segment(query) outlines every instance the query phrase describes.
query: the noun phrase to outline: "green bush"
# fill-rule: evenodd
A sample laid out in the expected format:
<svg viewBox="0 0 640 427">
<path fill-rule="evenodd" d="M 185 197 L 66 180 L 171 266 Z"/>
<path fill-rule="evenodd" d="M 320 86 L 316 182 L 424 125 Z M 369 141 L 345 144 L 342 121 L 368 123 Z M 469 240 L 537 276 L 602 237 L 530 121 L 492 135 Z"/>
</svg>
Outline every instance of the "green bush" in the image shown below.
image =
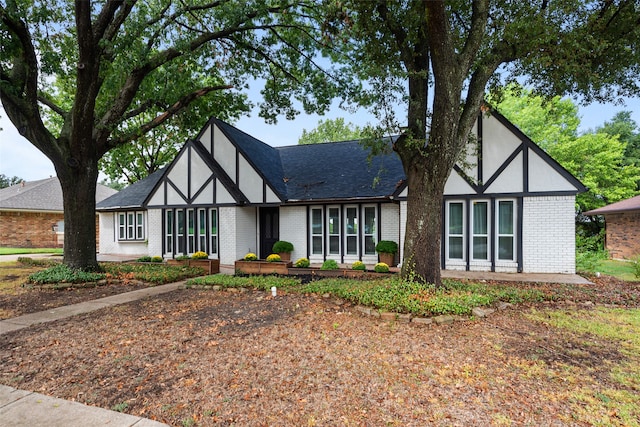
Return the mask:
<svg viewBox="0 0 640 427">
<path fill-rule="evenodd" d="M 176 260 L 189 260 L 190 258 L 190 256 L 186 255 L 180 255 L 175 257 Z"/>
<path fill-rule="evenodd" d="M 155 256 L 151 257 L 151 262 L 157 263 L 161 263 L 163 262 L 163 258 L 160 256 Z"/>
<path fill-rule="evenodd" d="M 324 261 L 320 269 L 323 270 L 335 270 L 339 269 L 339 267 L 338 263 L 334 260 L 330 260 L 332 259 Z"/>
<path fill-rule="evenodd" d="M 135 261 L 140 262 L 151 262 L 151 256 L 144 256 L 139 258 Z"/>
<path fill-rule="evenodd" d="M 38 258 L 22 257 L 18 257 L 17 262 L 24 265 L 39 266 L 53 266 L 58 264 L 61 262 L 54 260 L 50 259 Z"/>
<path fill-rule="evenodd" d="M 635 278 L 639 278 L 640 280 L 640 255 L 639 255 L 635 257 L 632 262 L 633 267 L 633 271 Z"/>
<path fill-rule="evenodd" d="M 398 246 L 396 242 L 387 240 L 382 240 L 377 243 L 375 248 L 376 252 L 381 253 L 392 253 L 394 254 L 398 252 Z"/>
<path fill-rule="evenodd" d="M 355 261 L 352 265 L 352 270 L 359 270 L 363 271 L 366 270 L 366 265 L 361 261 Z"/>
<path fill-rule="evenodd" d="M 54 266 L 32 274 L 28 276 L 27 283 L 40 284 L 75 283 L 95 282 L 105 278 L 107 276 L 103 273 L 99 273 L 85 272 L 81 270 L 73 269 L 64 264 L 59 264 Z"/>
<path fill-rule="evenodd" d="M 307 268 L 310 266 L 310 262 L 309 259 L 305 258 L 299 258 L 294 264 L 295 267 L 300 268 Z"/>
<path fill-rule="evenodd" d="M 580 251 L 576 253 L 576 270 L 580 272 L 591 273 L 596 272 L 601 261 L 607 259 L 608 255 L 606 251 L 599 251 L 595 252 L 591 251 L 585 252 L 580 252 Z"/>
<path fill-rule="evenodd" d="M 272 252 L 277 253 L 289 253 L 293 252 L 294 248 L 293 244 L 287 241 L 279 241 L 275 242 L 272 248 Z"/>
<path fill-rule="evenodd" d="M 374 271 L 378 273 L 388 273 L 389 271 L 389 266 L 385 263 L 379 262 L 381 263 L 377 263 L 374 267 Z"/>
</svg>

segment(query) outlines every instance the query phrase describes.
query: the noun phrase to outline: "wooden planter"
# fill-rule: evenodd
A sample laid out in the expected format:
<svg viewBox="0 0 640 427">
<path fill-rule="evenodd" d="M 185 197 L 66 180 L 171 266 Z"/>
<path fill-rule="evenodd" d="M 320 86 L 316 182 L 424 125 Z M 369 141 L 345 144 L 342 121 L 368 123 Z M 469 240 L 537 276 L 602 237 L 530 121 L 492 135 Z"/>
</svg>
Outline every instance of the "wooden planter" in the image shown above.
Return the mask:
<svg viewBox="0 0 640 427">
<path fill-rule="evenodd" d="M 287 275 L 292 262 L 278 262 L 256 261 L 249 261 L 239 260 L 235 262 L 235 272 L 242 274 L 272 274 Z"/>
<path fill-rule="evenodd" d="M 394 262 L 395 258 L 395 254 L 393 253 L 379 253 L 379 261 L 386 264 L 390 267 L 395 267 L 395 263 Z"/>
<path fill-rule="evenodd" d="M 208 274 L 216 274 L 220 272 L 220 263 L 219 259 L 201 259 L 197 260 L 189 259 L 184 260 L 168 259 L 166 264 L 173 265 L 182 265 L 192 267 L 198 267 L 203 269 Z"/>
<path fill-rule="evenodd" d="M 282 253 L 278 253 L 278 254 L 283 262 L 287 262 L 291 261 L 291 253 L 289 252 L 280 252 Z"/>
</svg>

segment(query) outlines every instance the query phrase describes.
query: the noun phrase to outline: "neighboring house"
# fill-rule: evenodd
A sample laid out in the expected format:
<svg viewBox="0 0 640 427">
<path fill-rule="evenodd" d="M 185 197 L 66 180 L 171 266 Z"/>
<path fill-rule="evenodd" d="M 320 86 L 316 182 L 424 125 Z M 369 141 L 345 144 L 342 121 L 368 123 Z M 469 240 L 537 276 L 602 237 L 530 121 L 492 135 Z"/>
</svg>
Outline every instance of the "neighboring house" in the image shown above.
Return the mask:
<svg viewBox="0 0 640 427">
<path fill-rule="evenodd" d="M 272 147 L 222 121 L 211 118 L 195 139 L 187 142 L 170 165 L 99 204 L 101 238 L 100 253 L 161 255 L 168 258 L 203 250 L 224 264 L 231 264 L 249 252 L 255 252 L 263 259 L 270 253 L 272 244 L 279 239 L 294 243 L 293 259 L 305 257 L 316 263 L 330 258 L 344 264 L 359 260 L 370 265 L 378 260 L 374 245 L 381 240 L 394 240 L 403 248 L 407 207 L 407 190 L 402 164 L 394 152 L 369 159 L 368 151 L 355 141 L 280 147 Z M 501 115 L 479 115 L 465 171 L 457 166 L 447 181 L 443 203 L 442 268 L 450 269 L 519 272 L 546 272 L 573 273 L 575 269 L 575 195 L 584 189 L 583 185 Z"/>
<path fill-rule="evenodd" d="M 51 178 L 21 183 L 0 190 L 0 246 L 5 247 L 34 248 L 49 248 L 62 247 L 64 240 L 64 216 L 62 190 L 60 183 L 56 176 Z M 98 184 L 96 190 L 96 203 L 118 192 L 103 185 Z M 95 237 L 99 238 L 99 233 L 97 229 Z"/>
<path fill-rule="evenodd" d="M 600 208 L 585 212 L 584 214 L 590 216 L 599 215 L 603 215 L 605 219 L 606 229 L 606 238 L 605 242 L 606 248 L 612 258 L 617 259 L 628 259 L 636 257 L 640 255 L 640 195 L 624 200 Z"/>
</svg>

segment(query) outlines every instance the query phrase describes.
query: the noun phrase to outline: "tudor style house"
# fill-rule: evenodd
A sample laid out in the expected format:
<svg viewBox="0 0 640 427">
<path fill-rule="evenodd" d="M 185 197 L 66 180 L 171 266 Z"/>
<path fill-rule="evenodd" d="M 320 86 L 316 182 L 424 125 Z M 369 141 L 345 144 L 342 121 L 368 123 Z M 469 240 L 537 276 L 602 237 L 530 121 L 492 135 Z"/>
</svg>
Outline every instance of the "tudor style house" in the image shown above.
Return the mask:
<svg viewBox="0 0 640 427">
<path fill-rule="evenodd" d="M 350 263 L 358 259 L 369 265 L 377 262 L 376 241 L 387 240 L 398 242 L 401 252 L 404 243 L 407 196 L 404 171 L 397 155 L 393 153 L 370 157 L 368 151 L 356 141 L 280 147 L 272 147 L 222 121 L 211 118 L 195 139 L 187 142 L 170 165 L 99 203 L 101 253 L 159 255 L 167 258 L 202 251 L 228 265 L 254 251 L 263 259 L 270 254 L 273 243 L 278 240 L 290 241 L 294 246 L 293 259 L 308 257 L 312 263 L 334 258 L 338 263 Z M 574 223 L 575 195 L 584 190 L 583 185 L 499 113 L 479 114 L 465 164 L 456 167 L 447 181 L 444 194 L 441 258 L 442 268 L 487 271 L 575 273 L 575 236 Z"/>
</svg>

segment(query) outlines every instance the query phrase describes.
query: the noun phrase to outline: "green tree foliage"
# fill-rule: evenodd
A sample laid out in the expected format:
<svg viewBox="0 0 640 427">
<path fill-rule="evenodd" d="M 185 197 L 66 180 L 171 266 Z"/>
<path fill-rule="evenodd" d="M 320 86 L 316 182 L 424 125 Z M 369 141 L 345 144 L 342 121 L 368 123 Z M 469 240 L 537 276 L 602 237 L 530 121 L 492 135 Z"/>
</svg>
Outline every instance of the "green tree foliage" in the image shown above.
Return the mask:
<svg viewBox="0 0 640 427">
<path fill-rule="evenodd" d="M 445 182 L 469 139 L 469 135 L 480 111 L 487 87 L 497 87 L 520 78 L 541 93 L 551 95 L 580 94 L 587 102 L 637 93 L 640 64 L 640 28 L 637 24 L 640 5 L 631 1 L 584 1 L 572 0 L 516 2 L 507 0 L 439 1 L 406 0 L 402 1 L 334 0 L 327 11 L 326 36 L 345 52 L 343 57 L 363 79 L 367 79 L 369 89 L 363 97 L 375 102 L 375 112 L 387 112 L 389 100 L 403 99 L 407 108 L 406 128 L 393 147 L 401 159 L 407 175 L 408 205 L 402 273 L 406 278 L 414 274 L 428 282 L 440 284 L 440 263 L 442 203 Z M 397 120 L 391 116 L 387 123 L 397 127 Z"/>
<path fill-rule="evenodd" d="M 3 174 L 0 174 L 0 188 L 6 188 L 19 183 L 23 181 L 22 178 L 20 178 L 16 176 L 10 177 Z"/>
<path fill-rule="evenodd" d="M 636 189 L 636 182 L 640 176 L 640 169 L 627 161 L 628 143 L 633 137 L 634 126 L 618 114 L 612 122 L 605 122 L 603 128 L 578 136 L 577 129 L 580 124 L 577 107 L 570 99 L 562 99 L 557 96 L 549 99 L 533 94 L 531 90 L 506 90 L 495 107 L 535 142 L 544 149 L 588 188 L 587 192 L 578 195 L 576 199 L 578 213 L 594 209 L 633 196 Z M 626 141 L 621 139 L 619 135 L 625 135 Z"/>
<path fill-rule="evenodd" d="M 298 144 L 312 144 L 328 142 L 333 142 L 362 139 L 364 135 L 363 130 L 358 126 L 354 125 L 350 122 L 346 123 L 342 117 L 334 119 L 320 120 L 316 128 L 309 131 L 303 128 L 303 132 L 298 141 Z"/>
<path fill-rule="evenodd" d="M 65 217 L 65 263 L 74 268 L 97 270 L 95 228 L 95 188 L 98 175 L 98 162 L 108 152 L 133 141 L 165 124 L 196 101 L 219 91 L 243 90 L 250 78 L 265 80 L 259 114 L 271 123 L 279 116 L 293 118 L 297 113 L 294 102 L 300 102 L 305 111 L 322 113 L 328 108 L 337 88 L 349 88 L 357 92 L 357 85 L 346 85 L 348 74 L 319 69 L 315 62 L 323 48 L 316 24 L 322 12 L 318 5 L 301 1 L 234 0 L 218 2 L 199 0 L 180 2 L 169 0 L 147 1 L 124 1 L 7 0 L 0 2 L 0 96 L 6 114 L 22 135 L 52 161 L 62 186 Z"/>
<path fill-rule="evenodd" d="M 626 163 L 640 168 L 640 129 L 635 121 L 631 117 L 631 112 L 627 111 L 621 111 L 616 113 L 610 121 L 605 122 L 603 126 L 596 129 L 597 132 L 602 132 L 612 136 L 618 136 L 621 142 L 627 143 L 624 155 Z M 640 175 L 636 181 L 637 187 L 636 189 L 640 191 Z"/>
<path fill-rule="evenodd" d="M 577 137 L 580 120 L 578 113 L 578 108 L 571 99 L 563 99 L 559 96 L 555 96 L 549 99 L 540 95 L 535 95 L 531 89 L 525 89 L 512 83 L 507 88 L 492 96 L 488 96 L 488 101 L 493 105 L 525 134 L 544 149 L 561 142 L 572 140 Z"/>
</svg>

